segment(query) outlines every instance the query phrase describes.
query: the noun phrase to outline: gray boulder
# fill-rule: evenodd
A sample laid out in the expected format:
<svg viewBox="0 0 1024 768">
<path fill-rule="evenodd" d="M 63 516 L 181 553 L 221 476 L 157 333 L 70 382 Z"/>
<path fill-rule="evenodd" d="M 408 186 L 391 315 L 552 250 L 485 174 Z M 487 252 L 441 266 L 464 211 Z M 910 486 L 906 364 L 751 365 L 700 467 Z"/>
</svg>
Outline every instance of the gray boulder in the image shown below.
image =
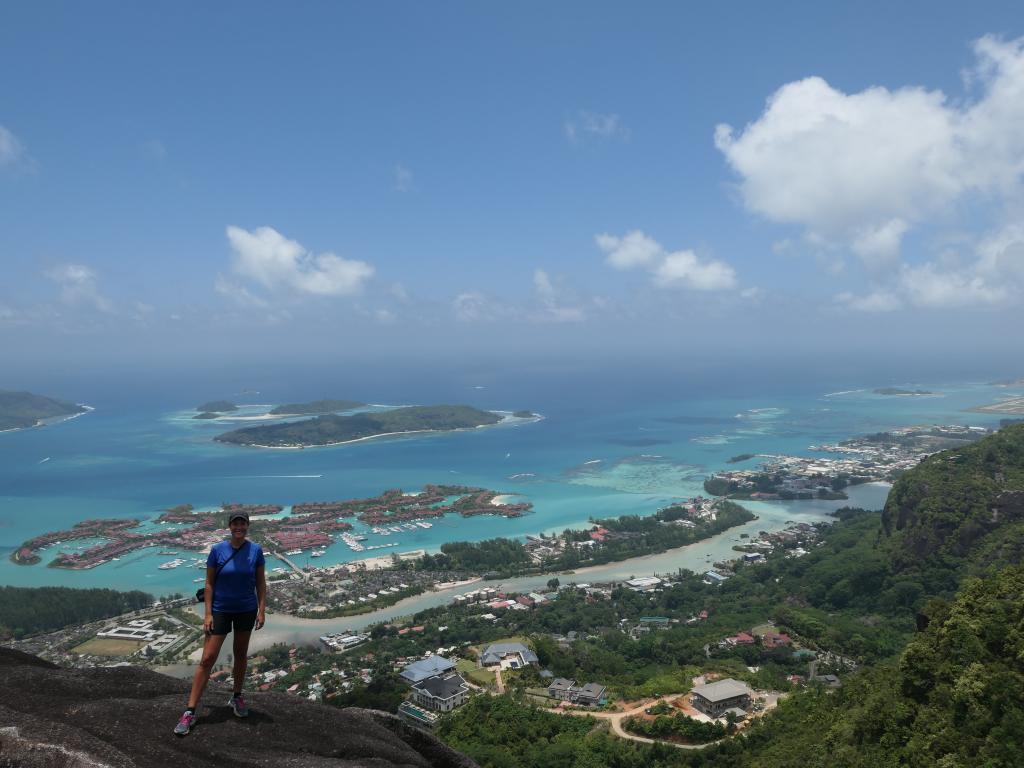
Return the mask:
<svg viewBox="0 0 1024 768">
<path fill-rule="evenodd" d="M 227 704 L 229 689 L 210 685 L 198 712 L 199 722 L 184 739 L 171 733 L 188 695 L 190 683 L 136 667 L 65 669 L 15 650 L 0 648 L 0 768 L 232 768 L 246 766 L 299 768 L 479 768 L 474 761 L 448 748 L 430 735 L 410 727 L 392 715 L 366 709 L 338 709 L 278 693 L 254 693 L 247 696 L 252 712 L 247 719 L 235 718 Z"/>
</svg>

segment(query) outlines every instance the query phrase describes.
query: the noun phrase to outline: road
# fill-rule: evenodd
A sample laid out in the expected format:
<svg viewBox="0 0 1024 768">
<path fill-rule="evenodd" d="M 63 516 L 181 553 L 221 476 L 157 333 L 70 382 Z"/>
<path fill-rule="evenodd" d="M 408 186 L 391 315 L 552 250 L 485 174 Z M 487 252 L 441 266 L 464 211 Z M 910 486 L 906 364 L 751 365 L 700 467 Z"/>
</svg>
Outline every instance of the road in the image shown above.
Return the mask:
<svg viewBox="0 0 1024 768">
<path fill-rule="evenodd" d="M 273 557 L 285 563 L 290 567 L 305 580 L 309 580 L 309 574 L 303 570 L 281 553 L 273 552 L 267 552 Z"/>
<path fill-rule="evenodd" d="M 626 732 L 622 724 L 624 719 L 633 716 L 643 714 L 645 710 L 660 702 L 671 703 L 685 694 L 670 694 L 654 700 L 646 700 L 632 709 L 622 712 L 594 712 L 579 710 L 560 709 L 555 711 L 565 715 L 588 716 L 609 722 L 612 732 L 618 737 L 644 743 L 669 745 L 680 749 L 691 750 L 704 749 L 718 743 L 718 741 L 701 744 L 684 744 L 647 738 Z"/>
</svg>

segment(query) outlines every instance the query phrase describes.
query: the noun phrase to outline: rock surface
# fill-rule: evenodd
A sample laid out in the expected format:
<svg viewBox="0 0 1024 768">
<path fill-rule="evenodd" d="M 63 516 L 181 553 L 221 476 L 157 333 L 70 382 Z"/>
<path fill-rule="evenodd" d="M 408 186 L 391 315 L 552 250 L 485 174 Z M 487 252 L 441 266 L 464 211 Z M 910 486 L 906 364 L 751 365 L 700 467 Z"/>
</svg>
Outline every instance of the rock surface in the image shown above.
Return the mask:
<svg viewBox="0 0 1024 768">
<path fill-rule="evenodd" d="M 210 685 L 198 712 L 199 722 L 187 737 L 177 737 L 172 732 L 188 696 L 189 683 L 137 667 L 66 669 L 11 649 L 0 648 L 0 768 L 187 768 L 260 766 L 288 768 L 478 768 L 475 762 L 386 713 L 360 709 L 338 709 L 277 693 L 255 693 L 248 697 L 252 712 L 247 719 L 235 719 L 228 704 L 229 689 Z"/>
</svg>

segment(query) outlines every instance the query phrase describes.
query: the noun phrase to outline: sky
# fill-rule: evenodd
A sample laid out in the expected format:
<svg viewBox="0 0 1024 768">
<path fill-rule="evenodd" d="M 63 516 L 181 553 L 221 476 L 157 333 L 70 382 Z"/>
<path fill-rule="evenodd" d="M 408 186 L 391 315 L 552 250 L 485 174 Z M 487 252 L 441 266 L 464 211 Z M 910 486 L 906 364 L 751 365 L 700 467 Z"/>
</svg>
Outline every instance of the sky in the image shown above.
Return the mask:
<svg viewBox="0 0 1024 768">
<path fill-rule="evenodd" d="M 0 354 L 9 387 L 38 372 L 95 367 L 300 364 L 326 359 L 450 360 L 466 354 L 595 358 L 720 355 L 761 360 L 853 357 L 1019 359 L 1024 316 L 1024 11 L 1016 2 L 697 3 L 187 3 L 158 4 L 44 2 L 0 5 Z"/>
</svg>

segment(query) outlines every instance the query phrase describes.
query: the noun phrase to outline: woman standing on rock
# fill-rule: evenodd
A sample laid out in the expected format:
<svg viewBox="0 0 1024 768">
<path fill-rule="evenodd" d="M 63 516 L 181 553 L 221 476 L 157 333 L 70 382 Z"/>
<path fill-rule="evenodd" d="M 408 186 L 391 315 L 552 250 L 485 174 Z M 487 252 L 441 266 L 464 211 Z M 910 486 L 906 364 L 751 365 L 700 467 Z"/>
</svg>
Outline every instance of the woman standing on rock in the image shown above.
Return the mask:
<svg viewBox="0 0 1024 768">
<path fill-rule="evenodd" d="M 246 717 L 250 713 L 241 693 L 246 672 L 249 641 L 253 629 L 260 630 L 265 623 L 266 589 L 264 554 L 260 546 L 246 538 L 249 528 L 249 515 L 243 512 L 232 512 L 229 517 L 230 538 L 213 546 L 207 560 L 204 627 L 205 639 L 201 662 L 195 672 L 187 707 L 174 730 L 177 735 L 186 736 L 197 721 L 196 710 L 228 633 L 234 631 L 233 647 L 234 661 L 233 667 L 234 693 L 229 703 L 237 717 Z"/>
</svg>

